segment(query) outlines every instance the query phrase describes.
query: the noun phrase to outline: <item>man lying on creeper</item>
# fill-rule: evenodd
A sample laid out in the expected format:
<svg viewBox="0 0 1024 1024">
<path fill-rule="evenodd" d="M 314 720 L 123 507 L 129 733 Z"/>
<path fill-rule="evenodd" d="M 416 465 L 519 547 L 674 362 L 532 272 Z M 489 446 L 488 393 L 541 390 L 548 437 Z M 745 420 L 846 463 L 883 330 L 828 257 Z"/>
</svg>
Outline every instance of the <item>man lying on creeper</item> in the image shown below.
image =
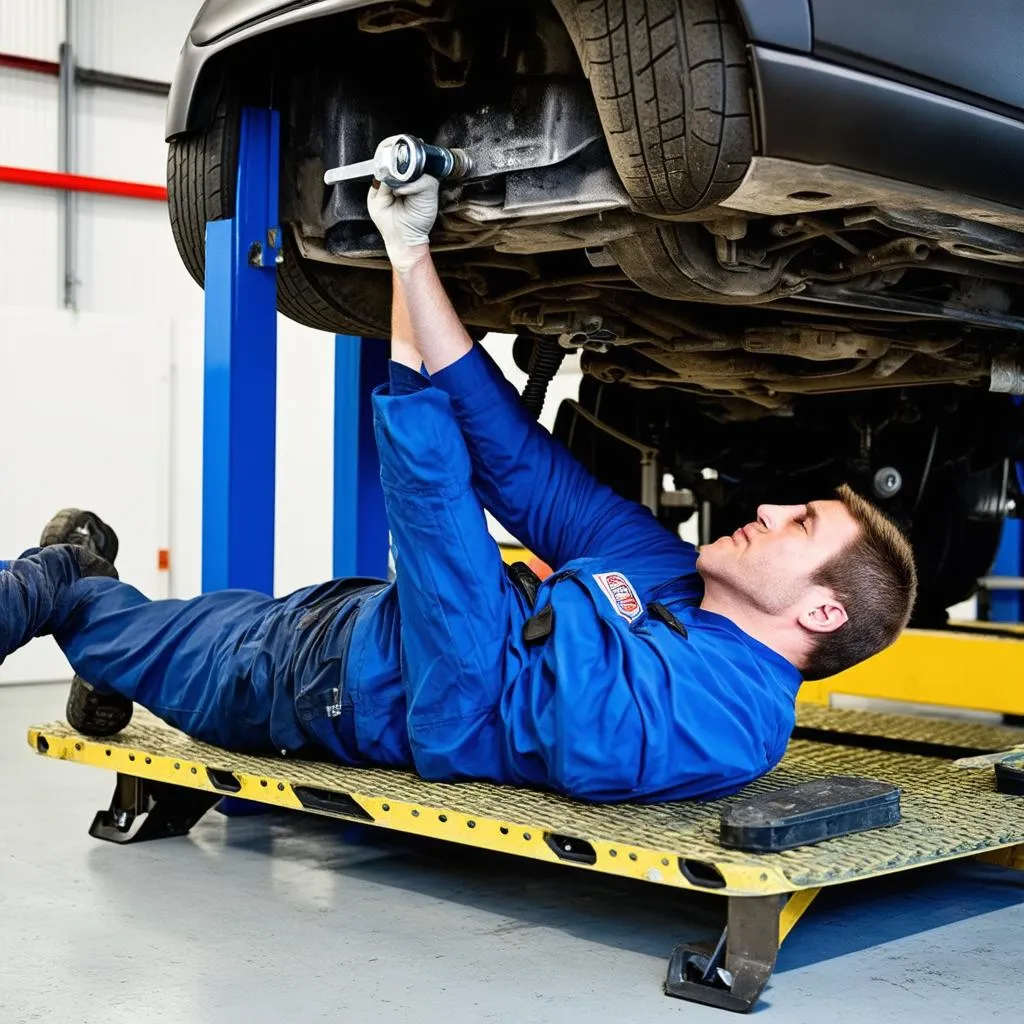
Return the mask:
<svg viewBox="0 0 1024 1024">
<path fill-rule="evenodd" d="M 116 578 L 114 533 L 90 513 L 63 514 L 45 529 L 41 547 L 0 565 L 0 659 L 38 635 L 53 634 L 77 674 L 68 703 L 69 723 L 86 734 L 108 734 L 127 725 L 134 700 L 193 737 L 233 750 L 332 758 L 345 764 L 412 767 L 430 781 L 472 779 L 545 787 L 588 801 L 651 801 L 728 795 L 772 768 L 786 750 L 799 683 L 845 669 L 891 645 L 908 621 L 917 585 L 910 544 L 889 519 L 848 489 L 802 506 L 763 505 L 749 525 L 698 550 L 661 526 L 646 508 L 621 498 L 596 480 L 525 412 L 515 391 L 462 327 L 434 268 L 427 240 L 439 202 L 436 180 L 426 177 L 398 192 L 373 187 L 367 200 L 394 269 L 391 381 L 373 394 L 374 422 L 397 574 L 394 582 L 340 579 L 278 599 L 241 591 L 216 592 L 188 600 L 152 601 Z M 484 508 L 556 571 L 533 592 L 510 577 L 485 523 Z"/>
</svg>

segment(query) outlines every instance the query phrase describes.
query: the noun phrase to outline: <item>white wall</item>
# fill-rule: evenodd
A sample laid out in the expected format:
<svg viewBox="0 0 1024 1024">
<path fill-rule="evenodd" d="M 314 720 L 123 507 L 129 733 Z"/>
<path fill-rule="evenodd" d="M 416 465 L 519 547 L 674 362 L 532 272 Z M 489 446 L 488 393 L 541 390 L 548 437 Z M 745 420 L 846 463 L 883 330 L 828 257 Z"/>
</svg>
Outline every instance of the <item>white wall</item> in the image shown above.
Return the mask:
<svg viewBox="0 0 1024 1024">
<path fill-rule="evenodd" d="M 0 184 L 0 380 L 4 385 L 0 424 L 0 557 L 11 557 L 35 541 L 45 518 L 62 505 L 85 505 L 110 518 L 121 535 L 124 575 L 153 595 L 192 596 L 201 586 L 202 293 L 179 263 L 164 203 L 76 195 L 77 313 L 61 310 L 60 196 L 52 192 Z M 279 594 L 329 576 L 331 571 L 333 338 L 279 318 L 278 487 L 274 586 Z M 72 30 L 77 61 L 84 67 L 167 81 L 200 0 L 75 0 Z M 165 182 L 164 99 L 83 86 L 76 91 L 76 172 L 158 185 Z M 46 76 L 0 68 L 0 164 L 56 171 L 58 148 L 57 81 Z M 64 0 L 0 0 L 0 52 L 56 61 L 64 30 Z M 42 642 L 0 667 L 0 683 L 45 678 L 67 672 L 54 646 Z M 117 474 L 98 473 L 95 453 L 62 466 L 57 456 L 61 437 L 71 437 L 86 424 L 102 441 L 104 466 L 116 455 Z M 551 422 L 559 395 L 575 393 L 578 378 L 571 371 L 554 384 L 545 419 Z M 520 386 L 523 378 L 511 363 L 509 339 L 495 338 L 488 345 Z M 170 546 L 172 571 L 164 577 L 156 572 L 156 548 Z M 56 360 L 61 360 L 56 388 L 38 387 Z M 161 402 L 149 408 L 140 399 L 161 387 Z M 39 421 L 45 422 L 45 445 L 36 438 Z"/>
<path fill-rule="evenodd" d="M 169 407 L 170 332 L 166 321 L 161 332 L 147 317 L 97 314 L 77 317 L 64 311 L 0 309 L 0 365 L 3 369 L 5 400 L 0 401 L 0 435 L 4 440 L 0 461 L 3 499 L 0 503 L 0 533 L 7 558 L 38 542 L 41 527 L 61 507 L 101 508 L 127 542 L 118 564 L 123 577 L 154 597 L 167 595 L 167 578 L 158 569 L 158 551 L 169 543 L 168 484 L 170 462 Z M 31 644 L 11 657 L 1 670 L 3 680 L 50 680 L 66 673 L 65 661 L 51 640 Z M 127 465 L 122 456 L 125 433 L 130 431 L 132 459 Z M 137 343 L 144 332 L 148 343 Z"/>
</svg>

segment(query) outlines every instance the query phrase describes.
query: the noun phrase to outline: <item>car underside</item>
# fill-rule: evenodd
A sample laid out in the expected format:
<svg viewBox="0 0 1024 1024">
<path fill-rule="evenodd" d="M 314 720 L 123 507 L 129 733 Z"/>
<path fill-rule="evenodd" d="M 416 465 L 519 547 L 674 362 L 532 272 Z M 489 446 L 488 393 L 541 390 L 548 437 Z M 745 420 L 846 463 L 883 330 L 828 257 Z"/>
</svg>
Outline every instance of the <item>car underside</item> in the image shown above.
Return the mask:
<svg viewBox="0 0 1024 1024">
<path fill-rule="evenodd" d="M 1015 463 L 1023 440 L 1015 395 L 1024 391 L 1023 210 L 1001 184 L 949 187 L 932 168 L 913 178 L 772 154 L 781 134 L 770 114 L 795 91 L 799 121 L 801 57 L 752 45 L 732 3 L 721 0 L 404 0 L 398 2 L 311 4 L 332 10 L 241 39 L 203 64 L 181 124 L 173 125 L 169 169 L 172 222 L 185 265 L 202 282 L 202 223 L 231 214 L 239 112 L 245 103 L 273 104 L 282 114 L 281 220 L 285 235 L 278 304 L 292 318 L 332 332 L 387 336 L 391 282 L 381 240 L 367 216 L 365 180 L 324 187 L 324 170 L 368 158 L 381 138 L 403 131 L 471 154 L 471 176 L 444 183 L 432 250 L 448 291 L 470 331 L 517 334 L 516 360 L 543 384 L 565 351 L 579 351 L 585 377 L 578 404 L 561 410 L 556 431 L 577 455 L 620 491 L 639 498 L 645 485 L 637 445 L 656 451 L 659 482 L 653 504 L 668 523 L 702 511 L 704 530 L 732 530 L 760 500 L 807 501 L 848 480 L 911 530 L 923 577 L 917 624 L 937 624 L 991 566 L 1003 518 L 1014 510 L 1019 492 Z M 868 112 L 837 125 L 807 107 L 819 141 L 872 130 Z M 914 122 L 872 122 L 882 136 L 881 171 Z M 927 146 L 971 140 L 952 123 Z M 239 2 L 220 0 L 203 9 L 209 18 Z M 663 494 L 659 474 L 671 474 L 672 487 Z"/>
</svg>

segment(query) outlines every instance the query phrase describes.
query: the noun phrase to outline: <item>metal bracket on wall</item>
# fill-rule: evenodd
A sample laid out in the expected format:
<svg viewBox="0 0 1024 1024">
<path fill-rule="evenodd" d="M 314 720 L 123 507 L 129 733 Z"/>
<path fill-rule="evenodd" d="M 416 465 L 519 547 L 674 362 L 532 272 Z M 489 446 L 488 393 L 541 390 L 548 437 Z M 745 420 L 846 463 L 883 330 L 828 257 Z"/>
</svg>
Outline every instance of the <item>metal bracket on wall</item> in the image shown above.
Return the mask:
<svg viewBox="0 0 1024 1024">
<path fill-rule="evenodd" d="M 58 170 L 64 174 L 73 174 L 75 163 L 76 96 L 75 89 L 76 76 L 73 44 L 74 32 L 74 0 L 65 0 L 65 40 L 60 44 L 58 79 Z M 60 195 L 60 225 L 61 279 L 59 284 L 63 308 L 77 310 L 77 284 L 76 261 L 77 235 L 76 231 L 77 199 L 71 190 L 63 190 Z"/>
</svg>

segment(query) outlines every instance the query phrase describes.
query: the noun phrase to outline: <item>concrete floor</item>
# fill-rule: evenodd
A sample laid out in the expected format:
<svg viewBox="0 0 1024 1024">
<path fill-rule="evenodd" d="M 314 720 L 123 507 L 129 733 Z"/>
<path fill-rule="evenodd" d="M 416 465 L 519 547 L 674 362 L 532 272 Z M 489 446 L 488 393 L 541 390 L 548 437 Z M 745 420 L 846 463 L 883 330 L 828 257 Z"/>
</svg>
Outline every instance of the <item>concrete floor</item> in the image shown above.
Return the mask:
<svg viewBox="0 0 1024 1024">
<path fill-rule="evenodd" d="M 736 1019 L 661 995 L 666 957 L 677 940 L 706 937 L 718 927 L 724 904 L 717 900 L 398 836 L 295 814 L 228 819 L 212 812 L 187 837 L 120 848 L 87 837 L 92 812 L 108 803 L 112 774 L 36 757 L 24 742 L 27 725 L 61 716 L 66 686 L 0 687 L 0 771 L 4 792 L 0 847 L 0 1022 L 57 1021 L 63 1024 L 190 1022 L 517 1022 L 706 1022 Z M 1024 875 L 976 865 L 927 870 L 825 893 L 787 942 L 757 1015 L 765 1020 L 806 1024 L 1020 1021 L 1024 990 Z"/>
</svg>

